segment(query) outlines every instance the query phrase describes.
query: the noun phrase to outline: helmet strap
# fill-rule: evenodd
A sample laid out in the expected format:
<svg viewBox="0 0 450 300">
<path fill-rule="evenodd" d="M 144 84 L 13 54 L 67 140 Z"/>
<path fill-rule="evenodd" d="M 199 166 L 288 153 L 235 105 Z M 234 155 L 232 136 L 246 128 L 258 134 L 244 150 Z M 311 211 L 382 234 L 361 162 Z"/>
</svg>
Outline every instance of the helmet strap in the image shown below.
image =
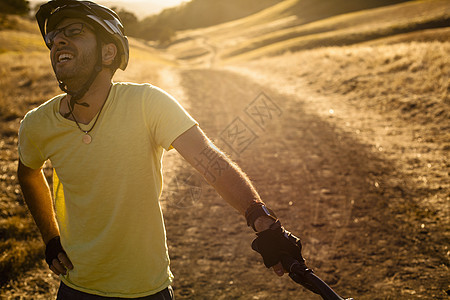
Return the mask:
<svg viewBox="0 0 450 300">
<path fill-rule="evenodd" d="M 89 107 L 89 104 L 85 102 L 78 102 L 78 100 L 82 98 L 89 89 L 99 73 L 101 72 L 103 67 L 102 60 L 102 43 L 97 38 L 98 42 L 97 51 L 98 52 L 97 59 L 96 63 L 88 79 L 78 91 L 72 91 L 68 89 L 66 84 L 62 81 L 58 79 L 59 84 L 59 88 L 66 93 L 71 96 L 69 101 L 70 109 L 68 113 L 63 116 L 67 118 L 70 116 L 70 111 L 73 111 L 75 104 L 87 107 Z"/>
</svg>

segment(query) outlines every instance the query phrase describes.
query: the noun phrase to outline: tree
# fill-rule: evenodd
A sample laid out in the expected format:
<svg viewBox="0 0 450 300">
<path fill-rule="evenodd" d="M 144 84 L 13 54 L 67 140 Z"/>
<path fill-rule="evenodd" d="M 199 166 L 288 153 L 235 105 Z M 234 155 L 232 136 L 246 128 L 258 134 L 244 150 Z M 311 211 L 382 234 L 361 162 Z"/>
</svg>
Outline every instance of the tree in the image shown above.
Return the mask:
<svg viewBox="0 0 450 300">
<path fill-rule="evenodd" d="M 122 8 L 119 9 L 115 7 L 111 7 L 119 16 L 124 26 L 125 30 L 125 34 L 130 36 L 134 36 L 136 37 L 139 31 L 139 25 L 140 27 L 139 21 L 135 14 L 126 10 Z"/>
<path fill-rule="evenodd" d="M 157 41 L 162 46 L 166 45 L 172 41 L 176 34 L 174 30 L 170 27 L 165 25 L 158 25 L 150 23 L 141 22 L 142 25 L 140 29 L 139 37 L 144 39 L 147 40 Z"/>
<path fill-rule="evenodd" d="M 30 9 L 29 6 L 29 2 L 25 0 L 0 0 L 0 12 L 4 14 L 24 14 L 28 13 Z"/>
</svg>

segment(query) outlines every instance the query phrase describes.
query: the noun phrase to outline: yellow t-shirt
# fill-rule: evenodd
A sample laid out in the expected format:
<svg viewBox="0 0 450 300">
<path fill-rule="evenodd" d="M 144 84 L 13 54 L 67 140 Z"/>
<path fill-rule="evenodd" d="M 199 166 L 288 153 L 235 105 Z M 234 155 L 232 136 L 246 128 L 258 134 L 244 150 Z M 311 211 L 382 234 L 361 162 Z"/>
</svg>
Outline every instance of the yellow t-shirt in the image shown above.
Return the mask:
<svg viewBox="0 0 450 300">
<path fill-rule="evenodd" d="M 88 293 L 106 296 L 130 298 L 150 295 L 165 289 L 172 281 L 173 276 L 170 271 L 164 223 L 159 202 L 162 186 L 161 162 L 164 150 L 169 150 L 174 139 L 197 123 L 171 96 L 160 89 L 148 84 L 115 83 L 112 88 L 95 126 L 91 132 L 92 141 L 89 145 L 82 142 L 83 133 L 73 121 L 66 119 L 59 113 L 60 103 L 64 95 L 57 96 L 28 113 L 22 121 L 19 133 L 19 157 L 23 164 L 34 169 L 40 168 L 48 158 L 55 169 L 55 204 L 62 244 L 74 266 L 62 280 L 68 286 Z M 84 130 L 90 129 L 95 119 L 88 125 L 80 124 Z"/>
</svg>

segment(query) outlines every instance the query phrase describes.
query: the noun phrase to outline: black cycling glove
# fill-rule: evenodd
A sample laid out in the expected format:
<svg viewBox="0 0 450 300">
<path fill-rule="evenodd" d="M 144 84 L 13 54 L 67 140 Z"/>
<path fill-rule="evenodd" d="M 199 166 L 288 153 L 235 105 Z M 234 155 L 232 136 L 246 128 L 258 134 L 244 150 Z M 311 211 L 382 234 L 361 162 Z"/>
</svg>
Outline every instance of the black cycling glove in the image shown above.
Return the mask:
<svg viewBox="0 0 450 300">
<path fill-rule="evenodd" d="M 302 247 L 300 239 L 291 234 L 288 230 L 287 232 L 278 220 L 268 229 L 258 233 L 256 233 L 257 237 L 252 243 L 252 249 L 261 254 L 265 265 L 268 268 L 272 267 L 281 261 L 282 256 L 286 255 L 291 257 L 300 262 L 304 262 L 301 252 Z"/>
<path fill-rule="evenodd" d="M 59 236 L 53 238 L 47 243 L 45 253 L 45 259 L 50 268 L 50 266 L 52 266 L 54 258 L 58 260 L 58 254 L 61 253 L 65 253 L 64 249 L 62 247 Z"/>
</svg>

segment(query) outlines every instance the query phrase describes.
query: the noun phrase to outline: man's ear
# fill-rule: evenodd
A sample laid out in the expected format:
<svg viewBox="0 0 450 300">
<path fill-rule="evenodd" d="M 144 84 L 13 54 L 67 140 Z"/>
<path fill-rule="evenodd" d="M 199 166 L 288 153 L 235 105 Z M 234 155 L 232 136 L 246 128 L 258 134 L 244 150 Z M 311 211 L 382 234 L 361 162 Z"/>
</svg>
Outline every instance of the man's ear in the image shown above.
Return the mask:
<svg viewBox="0 0 450 300">
<path fill-rule="evenodd" d="M 113 43 L 109 43 L 107 44 L 103 44 L 102 49 L 102 56 L 103 64 L 106 65 L 111 65 L 113 62 L 117 54 L 117 48 L 115 44 Z"/>
</svg>

